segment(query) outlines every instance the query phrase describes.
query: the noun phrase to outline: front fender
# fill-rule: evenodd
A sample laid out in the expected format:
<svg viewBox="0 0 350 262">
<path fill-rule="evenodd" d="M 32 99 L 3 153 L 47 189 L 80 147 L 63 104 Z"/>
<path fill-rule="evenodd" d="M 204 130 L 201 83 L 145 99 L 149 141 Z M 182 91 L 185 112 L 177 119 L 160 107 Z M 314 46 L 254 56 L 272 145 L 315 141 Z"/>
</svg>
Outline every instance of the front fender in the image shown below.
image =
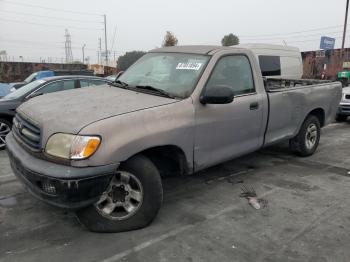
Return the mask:
<svg viewBox="0 0 350 262">
<path fill-rule="evenodd" d="M 100 146 L 96 153 L 90 158 L 86 160 L 72 162 L 72 166 L 96 166 L 122 162 L 128 159 L 132 156 L 147 149 L 160 146 L 171 145 L 178 147 L 184 152 L 186 158 L 186 162 L 193 166 L 194 130 L 194 109 L 191 98 L 189 98 L 175 103 L 142 110 L 101 120 L 93 123 L 82 129 L 79 134 L 86 135 L 96 134 L 102 136 L 102 141 Z"/>
</svg>

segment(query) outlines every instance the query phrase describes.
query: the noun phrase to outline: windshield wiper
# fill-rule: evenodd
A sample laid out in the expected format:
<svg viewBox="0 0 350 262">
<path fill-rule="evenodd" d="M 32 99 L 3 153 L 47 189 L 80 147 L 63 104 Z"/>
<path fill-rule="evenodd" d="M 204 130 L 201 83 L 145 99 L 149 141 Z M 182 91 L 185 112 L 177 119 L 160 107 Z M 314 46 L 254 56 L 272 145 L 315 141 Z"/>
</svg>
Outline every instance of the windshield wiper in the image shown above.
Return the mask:
<svg viewBox="0 0 350 262">
<path fill-rule="evenodd" d="M 134 87 L 137 87 L 135 88 L 147 90 L 154 91 L 164 96 L 170 98 L 175 99 L 177 98 L 173 95 L 161 89 L 148 85 L 138 85 Z"/>
<path fill-rule="evenodd" d="M 115 81 L 111 83 L 108 84 L 118 87 L 122 87 L 123 88 L 130 87 L 128 86 L 130 85 L 125 82 L 118 80 Z"/>
</svg>

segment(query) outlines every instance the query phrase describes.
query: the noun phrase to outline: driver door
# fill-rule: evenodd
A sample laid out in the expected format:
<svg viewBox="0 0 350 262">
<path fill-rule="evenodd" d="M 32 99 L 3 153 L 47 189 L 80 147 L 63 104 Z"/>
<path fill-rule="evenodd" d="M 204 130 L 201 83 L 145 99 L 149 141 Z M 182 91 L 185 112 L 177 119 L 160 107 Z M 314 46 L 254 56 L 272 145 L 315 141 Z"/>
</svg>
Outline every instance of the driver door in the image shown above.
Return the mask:
<svg viewBox="0 0 350 262">
<path fill-rule="evenodd" d="M 226 86 L 231 87 L 235 95 L 233 102 L 226 104 L 201 104 L 197 105 L 195 115 L 196 119 L 195 140 L 194 155 L 196 171 L 219 163 L 258 149 L 262 145 L 263 131 L 263 110 L 262 101 L 263 97 L 256 92 L 252 70 L 248 56 L 237 54 L 223 56 L 218 60 L 202 92 L 220 86 Z"/>
</svg>

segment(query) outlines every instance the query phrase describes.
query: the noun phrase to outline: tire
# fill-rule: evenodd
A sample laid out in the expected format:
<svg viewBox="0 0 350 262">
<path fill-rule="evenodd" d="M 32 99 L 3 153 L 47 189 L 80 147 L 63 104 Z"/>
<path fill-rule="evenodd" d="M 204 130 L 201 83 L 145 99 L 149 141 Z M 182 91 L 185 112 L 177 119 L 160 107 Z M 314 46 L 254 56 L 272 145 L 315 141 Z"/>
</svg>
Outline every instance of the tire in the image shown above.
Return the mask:
<svg viewBox="0 0 350 262">
<path fill-rule="evenodd" d="M 312 155 L 316 150 L 318 146 L 320 138 L 320 123 L 319 119 L 315 116 L 313 115 L 309 115 L 304 122 L 301 127 L 297 136 L 290 140 L 290 147 L 293 152 L 300 156 L 304 157 Z"/>
<path fill-rule="evenodd" d="M 6 148 L 6 144 L 5 139 L 6 136 L 10 131 L 12 127 L 12 126 L 11 122 L 5 119 L 1 118 L 0 119 L 0 150 L 4 150 Z"/>
<path fill-rule="evenodd" d="M 336 115 L 336 121 L 338 122 L 342 122 L 346 121 L 348 116 L 344 115 Z"/>
<path fill-rule="evenodd" d="M 134 230 L 148 226 L 155 218 L 161 206 L 163 198 L 163 189 L 160 175 L 156 167 L 149 159 L 142 155 L 136 155 L 123 164 L 121 166 L 112 179 L 105 193 L 98 202 L 91 206 L 76 212 L 79 221 L 91 231 L 96 232 L 120 232 Z M 123 200 L 121 190 L 126 190 L 129 185 L 123 186 L 123 181 L 127 175 L 129 183 L 133 188 L 137 188 L 137 190 L 133 189 L 129 193 L 124 192 L 124 202 Z M 127 204 L 128 209 L 133 210 L 129 213 L 124 207 L 117 207 L 114 209 L 112 202 L 116 204 Z M 138 191 L 138 201 L 132 199 L 131 195 L 135 195 L 132 191 Z M 130 209 L 130 205 L 139 207 Z M 127 199 L 128 195 L 130 199 L 128 204 Z M 110 210 L 115 210 L 109 214 Z M 109 204 L 113 207 L 108 208 Z M 142 194 L 142 201 L 141 199 L 140 194 Z M 106 196 L 107 200 L 103 200 Z M 108 210 L 107 214 L 104 210 Z M 124 215 L 124 212 L 129 214 Z"/>
</svg>

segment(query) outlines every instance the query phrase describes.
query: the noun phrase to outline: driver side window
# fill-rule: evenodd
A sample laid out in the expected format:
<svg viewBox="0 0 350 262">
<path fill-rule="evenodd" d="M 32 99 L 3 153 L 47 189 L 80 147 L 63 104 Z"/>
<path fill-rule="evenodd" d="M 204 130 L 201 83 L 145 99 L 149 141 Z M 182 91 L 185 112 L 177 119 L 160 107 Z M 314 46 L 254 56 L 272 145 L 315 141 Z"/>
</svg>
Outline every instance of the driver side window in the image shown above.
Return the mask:
<svg viewBox="0 0 350 262">
<path fill-rule="evenodd" d="M 222 57 L 217 63 L 206 85 L 206 89 L 214 88 L 220 86 L 226 86 L 232 89 L 234 95 L 238 95 L 247 94 L 255 92 L 255 88 L 253 78 L 252 71 L 249 60 L 246 56 L 242 55 L 231 55 Z"/>
</svg>

